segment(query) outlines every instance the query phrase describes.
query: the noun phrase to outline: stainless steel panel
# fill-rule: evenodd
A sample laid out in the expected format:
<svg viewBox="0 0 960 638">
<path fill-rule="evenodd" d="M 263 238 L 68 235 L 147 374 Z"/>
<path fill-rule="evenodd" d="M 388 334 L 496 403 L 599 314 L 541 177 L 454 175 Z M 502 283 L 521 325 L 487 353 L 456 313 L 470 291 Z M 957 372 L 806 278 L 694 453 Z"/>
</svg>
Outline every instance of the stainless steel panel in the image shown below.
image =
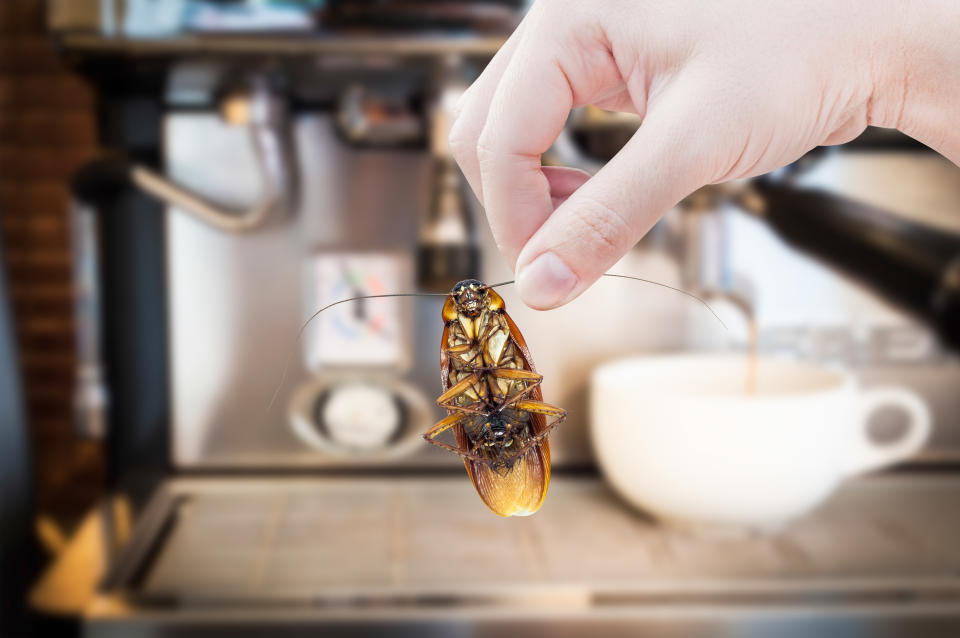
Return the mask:
<svg viewBox="0 0 960 638">
<path fill-rule="evenodd" d="M 266 412 L 272 392 L 280 381 L 288 356 L 295 353 L 294 337 L 307 313 L 302 300 L 303 261 L 318 248 L 391 249 L 415 247 L 418 213 L 426 203 L 429 160 L 412 152 L 379 153 L 347 150 L 336 140 L 331 123 L 326 118 L 305 116 L 295 120 L 294 135 L 301 174 L 301 197 L 296 212 L 257 231 L 243 236 L 230 236 L 206 227 L 175 208 L 168 217 L 168 273 L 170 304 L 173 461 L 179 466 L 323 464 L 327 458 L 304 446 L 291 432 L 286 419 L 287 399 L 305 377 L 296 355 L 276 408 Z M 250 201 L 257 197 L 257 172 L 244 129 L 227 126 L 214 114 L 180 113 L 167 117 L 165 139 L 168 170 L 175 181 L 231 205 Z M 417 326 L 425 326 L 426 334 L 417 334 L 417 344 L 438 343 L 439 327 L 418 315 Z M 429 299 L 418 305 L 416 312 L 438 317 L 438 305 Z"/>
</svg>

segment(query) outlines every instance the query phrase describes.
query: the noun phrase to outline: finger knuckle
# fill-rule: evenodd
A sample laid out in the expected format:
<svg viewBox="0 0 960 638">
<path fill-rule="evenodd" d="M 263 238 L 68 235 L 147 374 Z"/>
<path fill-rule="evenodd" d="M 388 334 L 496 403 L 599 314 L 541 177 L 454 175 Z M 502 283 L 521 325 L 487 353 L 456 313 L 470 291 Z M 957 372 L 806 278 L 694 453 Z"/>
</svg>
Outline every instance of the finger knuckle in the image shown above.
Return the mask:
<svg viewBox="0 0 960 638">
<path fill-rule="evenodd" d="M 577 231 L 591 245 L 598 249 L 605 255 L 616 255 L 626 250 L 632 242 L 634 233 L 631 225 L 624 216 L 611 207 L 592 197 L 582 197 L 578 203 L 576 210 Z"/>
<path fill-rule="evenodd" d="M 483 130 L 476 142 L 475 149 L 478 160 L 481 166 L 487 166 L 495 162 L 497 158 L 501 153 L 498 149 L 493 136 L 487 128 Z"/>
<path fill-rule="evenodd" d="M 461 118 L 456 121 L 451 128 L 448 138 L 448 145 L 451 153 L 456 160 L 461 163 L 470 158 L 472 154 L 476 152 L 476 141 Z"/>
<path fill-rule="evenodd" d="M 461 118 L 465 108 L 465 106 L 470 100 L 470 93 L 468 88 L 449 108 L 449 116 L 454 123 Z"/>
</svg>

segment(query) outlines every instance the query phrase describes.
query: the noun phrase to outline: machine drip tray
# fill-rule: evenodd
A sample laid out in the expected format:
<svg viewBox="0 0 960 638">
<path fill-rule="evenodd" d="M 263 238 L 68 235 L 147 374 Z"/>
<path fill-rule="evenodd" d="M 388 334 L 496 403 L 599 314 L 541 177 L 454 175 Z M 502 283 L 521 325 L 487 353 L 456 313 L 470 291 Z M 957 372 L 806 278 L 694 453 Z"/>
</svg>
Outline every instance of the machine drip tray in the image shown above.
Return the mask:
<svg viewBox="0 0 960 638">
<path fill-rule="evenodd" d="M 93 624 L 121 620 L 125 626 L 141 614 L 155 621 L 180 615 L 213 619 L 300 617 L 315 622 L 332 619 L 473 618 L 483 622 L 540 618 L 617 619 L 677 620 L 735 618 L 739 626 L 749 619 L 834 618 L 845 630 L 884 618 L 884 628 L 933 618 L 954 632 L 960 625 L 960 477 L 946 474 L 889 474 L 852 480 L 820 509 L 773 534 L 680 531 L 659 524 L 627 507 L 598 479 L 556 477 L 542 511 L 529 518 L 499 519 L 485 510 L 465 477 L 370 479 L 172 479 L 158 491 L 87 619 Z M 104 605 L 107 598 L 123 604 Z"/>
<path fill-rule="evenodd" d="M 919 475 L 869 477 L 850 484 L 819 510 L 774 534 L 673 530 L 630 509 L 597 480 L 555 478 L 544 507 L 536 516 L 503 520 L 488 513 L 465 478 L 374 480 L 171 480 L 156 498 L 165 506 L 161 533 L 111 584 L 139 599 L 194 605 L 204 602 L 249 604 L 255 601 L 370 602 L 394 599 L 517 601 L 529 593 L 544 601 L 550 592 L 562 592 L 565 606 L 576 591 L 589 603 L 655 596 L 751 596 L 776 597 L 837 592 L 848 596 L 899 592 L 960 593 L 960 479 Z"/>
</svg>

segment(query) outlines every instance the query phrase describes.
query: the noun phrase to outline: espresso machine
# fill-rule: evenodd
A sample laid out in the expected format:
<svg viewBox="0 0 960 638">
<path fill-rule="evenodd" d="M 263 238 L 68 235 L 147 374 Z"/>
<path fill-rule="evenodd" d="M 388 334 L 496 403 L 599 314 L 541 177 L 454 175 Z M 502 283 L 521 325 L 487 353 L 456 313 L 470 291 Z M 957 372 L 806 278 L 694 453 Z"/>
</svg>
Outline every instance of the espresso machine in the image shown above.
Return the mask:
<svg viewBox="0 0 960 638">
<path fill-rule="evenodd" d="M 960 210 L 956 167 L 897 136 L 870 135 L 835 153 L 822 152 L 769 179 L 699 191 L 675 209 L 611 271 L 655 280 L 705 297 L 731 327 L 726 332 L 700 304 L 663 288 L 606 277 L 569 306 L 543 314 L 524 307 L 511 285 L 498 289 L 529 344 L 551 402 L 566 407 L 570 418 L 551 438 L 554 474 L 549 505 L 531 519 L 498 521 L 475 498 L 458 457 L 423 442 L 420 434 L 444 414 L 437 406 L 442 295 L 359 300 L 316 311 L 348 297 L 394 293 L 442 293 L 461 277 L 501 282 L 513 277 L 445 146 L 452 104 L 502 43 L 504 34 L 413 35 L 392 30 L 315 38 L 177 36 L 145 41 L 67 33 L 62 44 L 100 87 L 104 154 L 74 179 L 79 336 L 76 410 L 79 432 L 103 439 L 111 455 L 112 493 L 90 518 L 83 556 L 95 555 L 82 610 L 85 635 L 305 634 L 323 629 L 360 635 L 593 631 L 629 635 L 671 627 L 688 635 L 765 635 L 768 629 L 847 635 L 852 631 L 950 631 L 960 619 L 951 532 L 960 521 L 886 476 L 839 498 L 820 517 L 783 537 L 738 539 L 678 537 L 625 508 L 596 477 L 588 430 L 588 377 L 595 365 L 617 356 L 698 348 L 745 348 L 753 320 L 759 350 L 854 366 L 868 385 L 894 377 L 923 394 L 935 417 L 935 436 L 909 470 L 945 494 L 955 483 L 928 472 L 960 461 L 960 425 L 955 420 L 960 367 L 948 351 L 956 336 L 958 227 L 944 226 L 942 211 Z M 638 123 L 580 110 L 544 161 L 597 168 Z M 56 612 L 71 563 L 70 548 L 33 589 L 34 606 Z M 877 266 L 891 255 L 903 257 L 931 294 L 923 299 L 904 299 L 916 286 Z M 879 493 L 891 494 L 915 526 L 883 519 Z M 883 297 L 837 273 L 835 266 L 879 283 Z M 825 542 L 836 529 L 863 542 L 855 548 Z M 886 175 L 909 172 L 912 188 L 891 189 Z M 342 3 L 350 20 L 366 20 L 361 3 Z M 940 225 L 910 218 L 919 203 Z M 491 543 L 503 551 L 494 561 L 486 550 Z M 590 339 L 569 339 L 587 326 Z M 823 615 L 817 601 L 836 600 Z"/>
</svg>

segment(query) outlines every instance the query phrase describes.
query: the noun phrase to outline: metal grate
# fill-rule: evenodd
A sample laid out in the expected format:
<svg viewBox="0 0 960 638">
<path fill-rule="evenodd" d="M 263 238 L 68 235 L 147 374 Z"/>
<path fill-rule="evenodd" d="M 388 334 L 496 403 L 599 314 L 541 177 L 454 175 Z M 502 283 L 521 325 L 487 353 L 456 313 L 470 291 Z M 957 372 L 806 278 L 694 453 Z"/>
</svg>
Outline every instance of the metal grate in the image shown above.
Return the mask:
<svg viewBox="0 0 960 638">
<path fill-rule="evenodd" d="M 598 480 L 556 478 L 543 510 L 530 518 L 499 520 L 483 508 L 466 479 L 328 480 L 194 480 L 173 482 L 173 489 L 183 495 L 176 523 L 136 594 L 184 603 L 295 600 L 316 604 L 403 599 L 415 602 L 516 601 L 528 596 L 552 595 L 558 600 L 591 603 L 634 597 L 845 594 L 870 595 L 933 592 L 938 596 L 960 597 L 960 507 L 960 480 L 943 476 L 878 476 L 851 482 L 819 510 L 775 534 L 683 532 L 662 526 L 627 508 Z"/>
</svg>

